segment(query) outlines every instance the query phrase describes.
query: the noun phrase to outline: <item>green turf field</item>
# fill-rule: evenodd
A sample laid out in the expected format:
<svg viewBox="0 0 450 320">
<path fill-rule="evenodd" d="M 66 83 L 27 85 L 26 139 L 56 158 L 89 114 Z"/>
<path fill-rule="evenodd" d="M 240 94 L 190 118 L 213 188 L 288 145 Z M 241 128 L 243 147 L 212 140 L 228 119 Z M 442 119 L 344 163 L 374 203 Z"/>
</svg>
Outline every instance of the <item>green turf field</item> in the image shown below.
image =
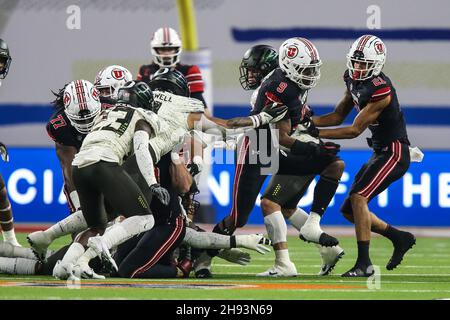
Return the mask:
<svg viewBox="0 0 450 320">
<path fill-rule="evenodd" d="M 149 280 L 108 279 L 104 281 L 82 281 L 80 289 L 68 289 L 65 281 L 57 281 L 49 277 L 27 276 L 0 276 L 0 299 L 7 299 L 184 299 L 338 299 L 435 299 L 450 298 L 450 238 L 417 238 L 417 244 L 406 256 L 402 264 L 395 271 L 386 271 L 385 266 L 392 252 L 391 243 L 387 240 L 379 237 L 372 239 L 371 254 L 372 262 L 381 268 L 380 289 L 368 289 L 366 279 L 361 280 L 341 278 L 339 275 L 353 266 L 356 256 L 356 246 L 354 238 L 340 238 L 341 245 L 345 250 L 346 254 L 338 264 L 332 276 L 320 277 L 315 275 L 319 270 L 321 259 L 315 246 L 303 242 L 297 238 L 289 237 L 291 259 L 296 264 L 299 276 L 287 279 L 255 278 L 254 274 L 264 271 L 272 265 L 274 256 L 272 252 L 264 256 L 257 253 L 252 254 L 252 263 L 247 266 L 234 265 L 217 258 L 213 266 L 214 278 L 205 280 L 189 279 Z M 55 243 L 52 248 L 60 246 L 68 241 L 67 237 Z M 24 234 L 18 234 L 19 239 L 22 244 L 26 243 Z"/>
</svg>

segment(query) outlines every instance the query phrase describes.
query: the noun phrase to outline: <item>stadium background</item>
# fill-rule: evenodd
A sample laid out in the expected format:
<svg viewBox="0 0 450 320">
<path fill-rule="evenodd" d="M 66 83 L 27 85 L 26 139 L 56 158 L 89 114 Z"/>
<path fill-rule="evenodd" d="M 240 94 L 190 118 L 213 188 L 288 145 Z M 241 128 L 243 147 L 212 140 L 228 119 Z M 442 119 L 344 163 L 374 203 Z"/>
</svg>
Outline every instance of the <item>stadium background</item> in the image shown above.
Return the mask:
<svg viewBox="0 0 450 320">
<path fill-rule="evenodd" d="M 446 1 L 417 2 L 413 5 L 408 1 L 326 1 L 304 2 L 292 0 L 268 1 L 197 0 L 195 4 L 199 43 L 203 60 L 200 66 L 207 80 L 208 98 L 216 116 L 227 118 L 248 113 L 250 93 L 243 91 L 238 82 L 240 59 L 247 48 L 258 43 L 267 43 L 277 48 L 286 38 L 304 35 L 315 43 L 324 62 L 320 84 L 309 94 L 309 103 L 318 114 L 329 112 L 345 91 L 342 76 L 345 69 L 345 56 L 351 43 L 361 34 L 376 33 L 386 42 L 388 52 L 385 72 L 392 78 L 406 117 L 410 140 L 424 151 L 426 159 L 420 164 L 412 163 L 409 172 L 373 203 L 371 208 L 393 224 L 408 226 L 450 226 L 450 101 L 450 21 L 448 17 L 450 3 Z M 52 142 L 45 132 L 45 123 L 52 112 L 49 102 L 52 98 L 51 89 L 55 90 L 73 79 L 82 78 L 92 81 L 99 69 L 110 64 L 124 65 L 136 76 L 139 65 L 150 62 L 149 42 L 152 32 L 163 25 L 180 29 L 175 1 L 113 0 L 86 1 L 29 0 L 25 1 L 0 1 L 0 37 L 8 42 L 13 59 L 9 75 L 0 88 L 0 140 L 9 146 L 11 163 L 0 163 L 0 170 L 6 180 L 16 222 L 53 222 L 68 214 L 62 189 L 62 177 Z M 343 142 L 342 158 L 347 162 L 347 168 L 335 198 L 322 222 L 331 225 L 346 225 L 338 211 L 356 171 L 369 155 L 364 136 L 357 139 Z M 211 202 L 216 210 L 210 221 L 219 221 L 230 209 L 233 175 L 233 165 L 214 164 L 210 175 L 203 180 L 210 193 L 210 197 L 204 197 L 203 202 Z M 381 8 L 381 30 L 367 30 L 367 22 L 371 14 L 366 10 L 373 3 Z M 70 15 L 66 10 L 72 4 L 81 8 L 81 29 L 67 29 L 66 22 Z M 250 223 L 261 224 L 262 219 L 258 204 L 252 213 Z M 299 205 L 308 208 L 313 194 L 309 192 Z"/>
</svg>

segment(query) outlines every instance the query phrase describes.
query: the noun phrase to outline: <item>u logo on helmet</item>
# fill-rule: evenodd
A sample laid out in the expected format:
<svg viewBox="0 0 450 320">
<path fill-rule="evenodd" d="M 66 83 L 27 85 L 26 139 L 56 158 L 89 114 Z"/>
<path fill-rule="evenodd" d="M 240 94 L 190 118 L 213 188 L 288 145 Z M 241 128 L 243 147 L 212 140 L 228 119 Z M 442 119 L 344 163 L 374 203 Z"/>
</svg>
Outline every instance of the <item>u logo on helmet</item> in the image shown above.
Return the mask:
<svg viewBox="0 0 450 320">
<path fill-rule="evenodd" d="M 286 54 L 288 58 L 292 59 L 296 57 L 298 53 L 298 51 L 299 51 L 297 47 L 292 45 L 287 48 Z"/>
<path fill-rule="evenodd" d="M 120 80 L 124 79 L 124 75 L 125 77 L 123 70 L 117 69 L 113 69 L 111 72 L 112 75 L 116 80 Z"/>
<path fill-rule="evenodd" d="M 385 49 L 383 43 L 379 42 L 376 42 L 374 45 L 375 50 L 377 54 L 383 54 L 385 53 Z"/>
<path fill-rule="evenodd" d="M 67 92 L 65 92 L 63 100 L 64 106 L 66 107 L 70 104 L 71 100 L 71 97 L 69 93 Z"/>
</svg>

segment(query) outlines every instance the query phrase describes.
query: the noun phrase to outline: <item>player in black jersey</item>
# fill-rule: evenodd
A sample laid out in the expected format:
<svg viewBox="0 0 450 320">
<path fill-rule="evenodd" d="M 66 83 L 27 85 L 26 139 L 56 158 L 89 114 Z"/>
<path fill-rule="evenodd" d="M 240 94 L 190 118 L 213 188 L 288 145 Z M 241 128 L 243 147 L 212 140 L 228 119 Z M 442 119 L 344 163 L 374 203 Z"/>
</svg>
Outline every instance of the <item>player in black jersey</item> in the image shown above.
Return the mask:
<svg viewBox="0 0 450 320">
<path fill-rule="evenodd" d="M 16 238 L 14 230 L 13 217 L 12 213 L 11 204 L 8 198 L 7 191 L 2 175 L 0 173 L 0 229 L 2 232 L 4 241 L 10 243 L 15 246 L 20 246 Z M 0 39 L 0 87 L 1 85 L 1 79 L 3 79 L 7 76 L 12 59 L 10 53 L 7 43 L 4 40 Z M 0 152 L 1 158 L 8 163 L 9 159 L 8 152 L 6 146 L 0 142 Z"/>
<path fill-rule="evenodd" d="M 191 96 L 193 98 L 199 99 L 207 108 L 207 105 L 203 97 L 204 85 L 200 69 L 197 65 L 186 65 L 180 63 L 180 55 L 182 51 L 182 42 L 177 32 L 172 28 L 165 27 L 157 29 L 153 36 L 150 44 L 153 60 L 152 64 L 142 65 L 139 69 L 137 77 L 137 81 L 143 81 L 149 84 L 152 77 L 159 69 L 164 68 L 176 69 L 184 75 L 188 83 Z"/>
<path fill-rule="evenodd" d="M 351 139 L 357 137 L 366 129 L 370 129 L 372 136 L 368 141 L 369 146 L 373 149 L 372 157 L 362 167 L 356 175 L 349 194 L 341 207 L 341 211 L 345 218 L 355 224 L 356 235 L 358 243 L 358 256 L 355 266 L 342 276 L 347 277 L 368 277 L 374 272 L 369 255 L 369 250 L 371 231 L 381 234 L 392 241 L 394 248 L 393 255 L 385 267 L 390 271 L 400 264 L 404 255 L 415 243 L 415 237 L 411 233 L 398 230 L 381 220 L 368 209 L 368 202 L 394 182 L 402 177 L 408 169 L 410 164 L 409 142 L 407 134 L 405 121 L 399 104 L 395 89 L 390 79 L 381 71 L 384 65 L 386 57 L 386 48 L 384 44 L 378 37 L 371 35 L 363 35 L 354 42 L 347 56 L 347 69 L 344 74 L 346 89 L 344 97 L 337 105 L 334 112 L 318 117 L 313 118 L 315 125 L 321 127 L 340 125 L 354 107 L 359 111 L 352 125 L 333 129 L 320 129 L 319 133 L 320 137 L 334 139 Z"/>
<path fill-rule="evenodd" d="M 319 70 L 321 63 L 317 50 L 311 42 L 303 38 L 290 38 L 282 44 L 279 51 L 279 60 L 280 68 L 277 68 L 266 77 L 257 91 L 251 114 L 255 114 L 268 104 L 284 105 L 288 107 L 288 116 L 276 124 L 276 128 L 280 131 L 279 142 L 287 151 L 278 151 L 276 140 L 269 125 L 258 127 L 255 137 L 245 136 L 240 144 L 233 191 L 232 213 L 213 228 L 216 233 L 232 234 L 235 229 L 245 225 L 267 174 L 274 174 L 282 176 L 296 176 L 321 175 L 315 191 L 311 214 L 301 230 L 301 239 L 327 246 L 337 246 L 338 240 L 322 231 L 319 224 L 320 219 L 332 198 L 335 192 L 345 164 L 336 156 L 340 146 L 333 143 L 322 143 L 303 142 L 290 136 L 294 128 L 302 122 L 307 120 L 304 107 L 309 89 L 315 86 L 320 76 Z M 297 274 L 295 266 L 290 260 L 287 250 L 286 233 L 286 224 L 280 208 L 303 190 L 295 188 L 295 194 L 289 194 L 287 198 L 281 198 L 278 194 L 280 190 L 272 190 L 268 189 L 264 195 L 265 203 L 263 210 L 265 214 L 265 223 L 276 252 L 276 262 L 274 267 L 258 275 L 265 276 L 293 276 Z M 267 166 L 267 158 L 279 161 L 278 169 L 269 173 Z M 291 205 L 293 210 L 297 203 Z M 282 191 L 285 195 L 287 190 Z"/>
</svg>

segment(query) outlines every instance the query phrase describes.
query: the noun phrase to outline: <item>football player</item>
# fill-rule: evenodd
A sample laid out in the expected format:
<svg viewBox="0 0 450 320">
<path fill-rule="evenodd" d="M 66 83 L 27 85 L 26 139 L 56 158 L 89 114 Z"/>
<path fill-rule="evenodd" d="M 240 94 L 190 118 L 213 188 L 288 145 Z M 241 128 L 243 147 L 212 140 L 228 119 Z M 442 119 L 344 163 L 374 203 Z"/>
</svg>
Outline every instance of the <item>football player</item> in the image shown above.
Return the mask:
<svg viewBox="0 0 450 320">
<path fill-rule="evenodd" d="M 352 139 L 357 137 L 369 127 L 373 137 L 368 139 L 368 144 L 373 150 L 372 157 L 362 167 L 356 175 L 348 196 L 341 207 L 341 211 L 345 218 L 355 224 L 358 252 L 357 260 L 354 266 L 341 276 L 348 277 L 368 277 L 374 273 L 369 254 L 371 231 L 382 235 L 392 241 L 394 248 L 393 255 L 385 267 L 390 271 L 400 264 L 404 255 L 416 242 L 414 235 L 408 232 L 398 230 L 380 219 L 368 209 L 368 203 L 395 181 L 401 178 L 408 169 L 410 164 L 409 142 L 407 134 L 405 119 L 401 110 L 395 89 L 390 79 L 382 71 L 386 58 L 386 46 L 378 37 L 371 35 L 363 35 L 353 43 L 347 56 L 347 69 L 344 74 L 346 89 L 343 99 L 339 102 L 333 112 L 325 115 L 313 118 L 315 125 L 321 127 L 340 125 L 354 107 L 358 110 L 358 114 L 351 125 L 332 129 L 320 129 L 319 136 L 323 138 L 338 139 Z"/>
<path fill-rule="evenodd" d="M 64 183 L 63 189 L 66 196 L 68 205 L 72 215 L 61 221 L 44 231 L 37 231 L 28 235 L 28 241 L 39 257 L 43 258 L 48 245 L 55 239 L 68 233 L 77 232 L 81 227 L 81 231 L 86 227 L 82 217 L 82 213 L 78 210 L 80 206 L 78 196 L 73 183 L 72 176 L 72 162 L 76 153 L 78 152 L 84 139 L 92 126 L 95 116 L 103 109 L 111 108 L 117 98 L 117 90 L 125 84 L 125 82 L 132 79 L 132 75 L 126 68 L 116 65 L 112 65 L 103 69 L 97 74 L 94 85 L 98 89 L 101 108 L 96 104 L 88 105 L 91 115 L 86 119 L 87 123 L 80 125 L 70 119 L 77 119 L 79 111 L 77 108 L 73 108 L 68 96 L 63 95 L 67 85 L 60 89 L 57 93 L 53 92 L 56 98 L 52 103 L 56 111 L 50 118 L 46 126 L 46 129 L 49 136 L 55 143 L 55 150 L 63 173 Z"/>
<path fill-rule="evenodd" d="M 139 69 L 137 80 L 149 83 L 153 75 L 160 69 L 164 68 L 175 69 L 181 72 L 188 82 L 191 97 L 198 99 L 203 102 L 204 106 L 207 107 L 206 103 L 203 97 L 204 85 L 200 69 L 197 65 L 185 65 L 180 63 L 180 57 L 182 50 L 182 42 L 177 32 L 173 28 L 167 27 L 163 27 L 156 30 L 153 35 L 150 45 L 153 62 L 148 65 L 142 65 Z"/>
<path fill-rule="evenodd" d="M 4 241 L 11 244 L 15 246 L 20 246 L 16 238 L 14 230 L 13 217 L 10 200 L 9 202 L 6 188 L 5 183 L 1 174 L 0 175 L 0 224 Z M 10 53 L 7 43 L 4 40 L 0 39 L 0 87 L 1 85 L 1 80 L 7 76 L 12 59 Z M 3 161 L 8 162 L 9 158 L 8 152 L 6 146 L 0 142 L 0 155 Z"/>
<path fill-rule="evenodd" d="M 314 177 L 314 175 L 297 176 L 273 175 L 270 180 L 267 188 L 265 194 L 272 194 L 273 200 L 269 200 L 269 197 L 263 197 L 260 205 L 264 215 L 268 215 L 276 211 L 281 211 L 285 219 L 288 219 L 292 226 L 300 231 L 308 217 L 307 213 L 297 206 Z M 240 68 L 241 77 L 240 80 L 242 87 L 246 90 L 257 88 L 268 73 L 278 67 L 278 53 L 274 48 L 264 45 L 258 45 L 249 49 L 245 54 L 242 60 Z M 343 256 L 344 252 L 339 246 L 327 247 L 316 244 L 318 248 L 323 262 L 318 275 L 328 275 L 333 269 L 339 259 Z M 303 124 L 298 124 L 293 135 L 295 136 L 299 135 L 302 141 L 313 141 L 318 144 L 319 141 L 307 134 Z M 258 94 L 258 89 L 254 92 Z M 278 193 L 278 197 L 274 195 Z"/>
<path fill-rule="evenodd" d="M 309 40 L 302 38 L 292 38 L 285 41 L 279 48 L 279 67 L 269 74 L 262 83 L 254 99 L 252 114 L 269 104 L 286 105 L 289 109 L 288 115 L 275 126 L 279 131 L 279 142 L 289 152 L 277 151 L 269 125 L 263 126 L 256 130 L 266 129 L 262 133 L 266 139 L 260 138 L 252 141 L 251 137 L 244 137 L 238 155 L 233 193 L 233 204 L 231 213 L 214 227 L 214 231 L 223 234 L 232 234 L 236 228 L 244 226 L 253 207 L 266 175 L 261 174 L 261 169 L 264 168 L 263 161 L 259 158 L 256 164 L 248 163 L 251 155 L 271 152 L 278 155 L 279 168 L 276 174 L 280 176 L 306 176 L 320 174 L 320 178 L 315 188 L 313 202 L 310 214 L 300 231 L 300 239 L 331 247 L 338 245 L 338 240 L 322 231 L 319 222 L 336 190 L 345 165 L 337 156 L 340 146 L 331 142 L 304 142 L 291 137 L 292 129 L 307 119 L 305 104 L 309 90 L 315 86 L 320 77 L 321 60 L 316 48 Z M 275 250 L 276 260 L 274 266 L 259 276 L 297 276 L 296 266 L 291 262 L 288 254 L 286 236 L 286 225 L 281 209 L 282 205 L 289 205 L 293 212 L 302 194 L 301 187 L 292 188 L 286 181 L 282 184 L 270 185 L 264 194 L 262 206 L 265 216 L 264 220 Z M 302 184 L 309 184 L 308 180 Z M 290 201 L 296 202 L 294 206 Z"/>
</svg>

